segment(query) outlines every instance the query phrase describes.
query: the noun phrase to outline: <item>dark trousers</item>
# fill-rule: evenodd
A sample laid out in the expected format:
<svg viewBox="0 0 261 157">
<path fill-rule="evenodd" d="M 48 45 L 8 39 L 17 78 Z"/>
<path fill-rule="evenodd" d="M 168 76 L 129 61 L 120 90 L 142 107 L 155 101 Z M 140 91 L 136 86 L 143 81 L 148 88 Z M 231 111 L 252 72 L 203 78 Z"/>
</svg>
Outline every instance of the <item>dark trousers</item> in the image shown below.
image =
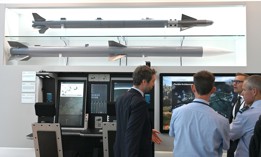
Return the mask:
<svg viewBox="0 0 261 157">
<path fill-rule="evenodd" d="M 237 147 L 239 140 L 239 139 L 234 141 L 230 141 L 230 147 L 227 152 L 227 157 L 234 157 L 234 153 L 237 148 Z"/>
</svg>

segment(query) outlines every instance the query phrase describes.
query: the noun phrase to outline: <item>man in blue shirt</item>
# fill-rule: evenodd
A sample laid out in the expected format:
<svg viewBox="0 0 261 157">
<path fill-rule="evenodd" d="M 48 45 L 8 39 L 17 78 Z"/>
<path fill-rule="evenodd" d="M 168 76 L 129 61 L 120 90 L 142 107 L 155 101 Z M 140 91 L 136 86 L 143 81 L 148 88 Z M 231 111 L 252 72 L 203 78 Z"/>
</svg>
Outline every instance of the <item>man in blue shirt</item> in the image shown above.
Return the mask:
<svg viewBox="0 0 261 157">
<path fill-rule="evenodd" d="M 252 75 L 247 78 L 243 83 L 243 89 L 242 94 L 244 98 L 246 104 L 253 104 L 249 107 L 246 107 L 240 110 L 236 117 L 236 119 L 231 123 L 230 128 L 230 136 L 231 140 L 233 140 L 240 139 L 235 153 L 235 157 L 248 157 L 249 155 L 249 146 L 250 140 L 253 135 L 254 127 L 260 115 L 261 111 L 261 76 L 256 75 Z"/>
<path fill-rule="evenodd" d="M 194 82 L 191 88 L 196 98 L 191 103 L 182 106 L 173 110 L 170 124 L 170 128 L 169 135 L 174 137 L 174 148 L 173 157 L 221 157 L 223 149 L 227 150 L 229 147 L 229 123 L 227 119 L 216 112 L 209 106 L 209 101 L 211 94 L 215 92 L 216 89 L 214 85 L 215 78 L 213 74 L 207 71 L 201 71 L 193 75 Z"/>
</svg>

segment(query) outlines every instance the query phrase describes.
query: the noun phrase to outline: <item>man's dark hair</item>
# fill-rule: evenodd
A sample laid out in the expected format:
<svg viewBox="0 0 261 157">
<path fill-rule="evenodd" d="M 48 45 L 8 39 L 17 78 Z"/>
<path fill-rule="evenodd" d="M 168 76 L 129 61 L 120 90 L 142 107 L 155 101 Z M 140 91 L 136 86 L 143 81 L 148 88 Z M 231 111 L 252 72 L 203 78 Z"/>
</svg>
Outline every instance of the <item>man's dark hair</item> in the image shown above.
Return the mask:
<svg viewBox="0 0 261 157">
<path fill-rule="evenodd" d="M 193 78 L 194 80 L 194 84 L 198 94 L 202 95 L 206 95 L 206 94 L 210 93 L 210 92 L 214 86 L 215 79 L 214 75 L 210 72 L 203 70 L 204 71 L 200 71 L 194 74 Z"/>
<path fill-rule="evenodd" d="M 144 81 L 144 79 L 148 82 L 150 82 L 152 78 L 153 75 L 157 73 L 156 72 L 155 69 L 153 69 L 146 65 L 141 65 L 143 66 L 138 66 L 133 73 L 133 84 L 136 85 L 140 85 L 143 79 Z"/>
</svg>

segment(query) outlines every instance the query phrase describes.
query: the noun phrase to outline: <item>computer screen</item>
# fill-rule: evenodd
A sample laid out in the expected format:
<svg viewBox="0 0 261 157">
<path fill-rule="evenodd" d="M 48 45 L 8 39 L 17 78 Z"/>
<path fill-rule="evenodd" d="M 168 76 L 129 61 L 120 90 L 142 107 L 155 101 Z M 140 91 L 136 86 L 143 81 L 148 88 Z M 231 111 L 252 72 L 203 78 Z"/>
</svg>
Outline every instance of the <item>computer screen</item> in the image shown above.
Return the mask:
<svg viewBox="0 0 261 157">
<path fill-rule="evenodd" d="M 119 80 L 121 79 L 115 80 L 112 79 L 111 96 L 111 100 L 112 102 L 116 102 L 117 98 L 119 97 L 130 89 L 133 85 L 133 83 L 132 78 L 126 78 L 128 79 L 124 78 L 126 79 Z M 149 106 L 151 103 L 151 93 L 144 93 L 144 96 L 145 100 Z"/>
<path fill-rule="evenodd" d="M 85 108 L 85 96 L 86 84 L 86 80 L 60 80 L 59 83 L 59 90 L 58 109 L 59 107 L 58 114 L 58 121 L 61 125 L 62 129 L 68 128 L 69 129 L 82 129 L 84 128 Z"/>
<path fill-rule="evenodd" d="M 185 104 L 192 102 L 195 97 L 191 90 L 191 86 L 193 83 L 193 74 L 181 74 L 165 73 L 161 73 L 160 76 L 160 131 L 165 133 L 169 131 L 169 125 L 172 113 L 172 110 Z M 216 92 L 211 95 L 210 100 L 210 106 L 212 108 L 223 116 L 227 118 L 230 116 L 231 105 L 236 95 L 233 90 L 232 81 L 236 74 L 215 74 L 215 80 Z"/>
<path fill-rule="evenodd" d="M 105 114 L 107 113 L 107 109 L 108 93 L 108 84 L 106 83 L 91 83 L 90 88 L 91 86 L 91 98 L 90 96 L 91 109 L 90 109 L 92 114 Z"/>
<path fill-rule="evenodd" d="M 133 84 L 132 80 L 112 80 L 111 101 L 112 101 L 116 102 L 117 98 L 123 94 L 124 93 L 128 91 L 133 85 Z"/>
</svg>

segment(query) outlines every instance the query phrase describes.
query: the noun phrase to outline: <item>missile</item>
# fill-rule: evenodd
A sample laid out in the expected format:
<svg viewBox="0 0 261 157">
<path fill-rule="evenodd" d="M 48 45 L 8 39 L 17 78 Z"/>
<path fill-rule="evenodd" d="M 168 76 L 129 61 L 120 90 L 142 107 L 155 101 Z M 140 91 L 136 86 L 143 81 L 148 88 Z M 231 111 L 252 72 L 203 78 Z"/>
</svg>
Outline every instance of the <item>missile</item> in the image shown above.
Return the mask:
<svg viewBox="0 0 261 157">
<path fill-rule="evenodd" d="M 155 20 L 148 18 L 144 20 L 103 20 L 100 18 L 95 19 L 97 20 L 79 21 L 67 21 L 66 18 L 61 18 L 61 20 L 57 21 L 47 21 L 47 20 L 36 13 L 32 13 L 34 20 L 33 22 L 32 20 L 32 27 L 38 29 L 40 34 L 44 34 L 47 29 L 52 28 L 156 28 L 175 27 L 180 28 L 180 31 L 182 31 L 192 27 L 197 27 L 208 26 L 213 24 L 213 21 L 207 20 L 198 20 L 189 16 L 182 14 L 182 16 L 181 20 Z"/>
<path fill-rule="evenodd" d="M 8 41 L 11 48 L 10 49 L 11 58 L 10 59 L 19 57 L 28 59 L 32 57 L 57 57 L 61 55 L 64 57 L 108 57 L 112 60 L 118 59 L 122 57 L 148 57 L 146 56 L 153 57 L 203 57 L 203 48 L 198 46 L 126 46 L 114 41 L 108 41 L 108 46 L 84 46 L 72 47 L 68 46 L 64 47 L 40 46 L 32 46 L 30 47 L 26 45 L 16 41 Z"/>
</svg>

